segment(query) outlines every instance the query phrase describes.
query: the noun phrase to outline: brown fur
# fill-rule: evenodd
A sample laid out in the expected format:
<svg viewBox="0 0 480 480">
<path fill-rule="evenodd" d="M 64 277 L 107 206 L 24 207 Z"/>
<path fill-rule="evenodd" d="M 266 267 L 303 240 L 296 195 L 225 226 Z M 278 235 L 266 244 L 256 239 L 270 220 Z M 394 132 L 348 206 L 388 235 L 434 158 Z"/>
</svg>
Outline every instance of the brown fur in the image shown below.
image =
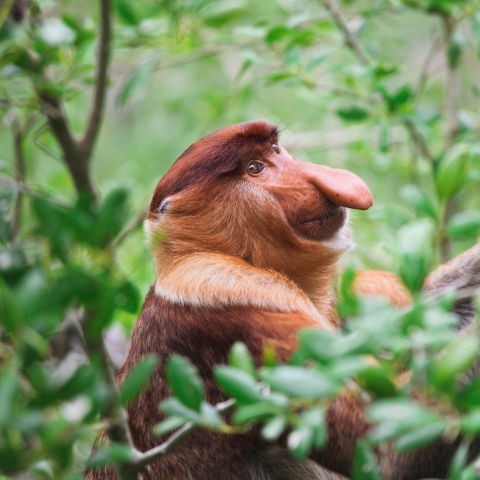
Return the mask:
<svg viewBox="0 0 480 480">
<path fill-rule="evenodd" d="M 165 440 L 154 435 L 153 427 L 163 418 L 157 404 L 171 393 L 163 378 L 166 359 L 174 352 L 190 359 L 196 366 L 206 386 L 207 400 L 215 404 L 225 398 L 212 379 L 212 367 L 226 362 L 229 350 L 235 341 L 245 342 L 259 366 L 264 348 L 273 347 L 281 360 L 286 360 L 295 348 L 298 329 L 309 326 L 333 330 L 337 325 L 333 287 L 340 255 L 351 243 L 344 207 L 366 209 L 373 203 L 368 189 L 360 179 L 349 172 L 295 161 L 278 143 L 278 129 L 268 122 L 258 121 L 230 126 L 204 137 L 186 150 L 156 186 L 145 227 L 152 247 L 157 276 L 155 284 L 148 294 L 132 335 L 131 350 L 118 378 L 119 383 L 142 357 L 154 353 L 159 359 L 159 366 L 145 390 L 128 408 L 129 424 L 135 446 L 144 452 Z M 282 445 L 271 445 L 261 439 L 256 430 L 242 435 L 226 436 L 204 430 L 197 430 L 179 444 L 170 454 L 148 466 L 141 476 L 146 480 L 283 480 L 332 480 L 341 478 L 317 464 L 349 475 L 355 443 L 368 429 L 358 399 L 345 395 L 332 402 L 328 412 L 329 441 L 327 447 L 311 457 L 319 464 L 294 459 Z M 393 304 L 403 305 L 410 299 L 392 277 L 361 274 L 356 284 L 360 292 L 369 294 L 390 289 L 386 296 Z M 103 480 L 117 478 L 112 468 L 88 472 L 87 479 Z M 260 162 L 266 169 L 253 176 L 248 168 L 250 161 Z M 413 478 L 406 474 L 397 478 Z M 391 462 L 383 468 L 388 472 Z"/>
</svg>

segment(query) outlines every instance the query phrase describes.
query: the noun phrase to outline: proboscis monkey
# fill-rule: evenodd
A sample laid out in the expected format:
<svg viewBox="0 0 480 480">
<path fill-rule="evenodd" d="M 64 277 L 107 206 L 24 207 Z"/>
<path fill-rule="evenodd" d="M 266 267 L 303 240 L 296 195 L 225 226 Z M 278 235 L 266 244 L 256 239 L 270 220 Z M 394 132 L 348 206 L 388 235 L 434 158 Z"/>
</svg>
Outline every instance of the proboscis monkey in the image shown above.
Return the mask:
<svg viewBox="0 0 480 480">
<path fill-rule="evenodd" d="M 296 161 L 279 143 L 277 127 L 265 121 L 253 121 L 224 128 L 202 138 L 187 149 L 157 184 L 145 224 L 156 266 L 156 280 L 145 300 L 141 315 L 133 331 L 131 349 L 126 362 L 119 375 L 119 382 L 143 356 L 154 353 L 160 360 L 160 365 L 144 392 L 128 406 L 129 424 L 135 445 L 143 452 L 164 440 L 153 434 L 153 427 L 163 419 L 157 404 L 170 394 L 163 377 L 165 360 L 174 352 L 190 359 L 196 366 L 205 383 L 208 401 L 216 404 L 225 398 L 212 379 L 211 371 L 214 365 L 226 362 L 230 348 L 237 340 L 245 343 L 259 365 L 264 347 L 272 345 L 281 359 L 286 360 L 295 348 L 297 330 L 307 326 L 333 330 L 339 324 L 335 312 L 334 284 L 339 257 L 353 243 L 347 223 L 347 208 L 366 210 L 372 205 L 371 193 L 363 181 L 348 171 Z M 313 453 L 311 460 L 295 460 L 283 446 L 268 444 L 255 432 L 240 435 L 226 436 L 205 430 L 197 430 L 179 444 L 172 453 L 148 466 L 143 474 L 143 479 L 196 480 L 303 480 L 340 478 L 325 468 L 349 475 L 355 443 L 368 429 L 357 399 L 346 397 L 333 401 L 328 413 L 329 441 L 325 450 Z M 387 298 L 400 306 L 409 302 L 408 294 L 389 273 L 384 277 L 366 276 L 357 282 L 358 291 L 369 294 L 394 285 Z M 89 479 L 114 479 L 113 469 L 90 471 Z M 417 478 L 398 474 L 389 478 Z"/>
</svg>

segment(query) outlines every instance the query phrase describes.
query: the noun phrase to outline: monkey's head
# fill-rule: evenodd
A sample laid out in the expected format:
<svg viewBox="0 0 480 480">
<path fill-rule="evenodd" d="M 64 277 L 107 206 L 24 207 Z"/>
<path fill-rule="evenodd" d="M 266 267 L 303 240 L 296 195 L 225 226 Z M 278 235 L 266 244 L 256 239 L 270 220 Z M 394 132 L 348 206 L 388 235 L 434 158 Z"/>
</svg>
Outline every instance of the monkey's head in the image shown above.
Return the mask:
<svg viewBox="0 0 480 480">
<path fill-rule="evenodd" d="M 204 137 L 192 145 L 181 155 L 158 183 L 153 196 L 145 226 L 154 248 L 173 254 L 203 252 L 223 253 L 244 259 L 254 265 L 283 271 L 288 270 L 288 264 L 301 257 L 308 262 L 315 262 L 315 255 L 325 255 L 325 251 L 338 251 L 347 248 L 346 208 L 367 209 L 372 205 L 372 197 L 368 188 L 360 178 L 349 171 L 297 161 L 279 144 L 277 127 L 265 121 L 252 121 L 226 127 Z"/>
</svg>

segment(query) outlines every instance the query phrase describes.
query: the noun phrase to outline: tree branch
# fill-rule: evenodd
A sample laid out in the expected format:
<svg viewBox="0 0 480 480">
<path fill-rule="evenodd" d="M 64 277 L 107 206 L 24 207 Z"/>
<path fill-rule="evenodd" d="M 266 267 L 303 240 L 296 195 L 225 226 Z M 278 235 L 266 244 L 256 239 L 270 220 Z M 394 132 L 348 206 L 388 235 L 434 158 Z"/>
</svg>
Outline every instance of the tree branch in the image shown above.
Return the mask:
<svg viewBox="0 0 480 480">
<path fill-rule="evenodd" d="M 427 143 L 424 138 L 420 133 L 415 125 L 412 120 L 408 117 L 403 117 L 402 122 L 409 134 L 413 143 L 417 146 L 419 153 L 433 164 L 435 159 L 429 148 Z"/>
<path fill-rule="evenodd" d="M 449 58 L 449 53 L 452 42 L 456 24 L 454 18 L 449 15 L 442 15 L 443 28 L 445 52 L 446 76 L 446 82 L 445 89 L 446 95 L 445 110 L 446 132 L 445 130 L 447 148 L 453 143 L 458 132 L 459 128 L 457 116 L 460 82 L 458 69 L 456 65 L 456 61 Z"/>
<path fill-rule="evenodd" d="M 25 133 L 25 129 L 21 127 L 17 119 L 14 119 L 12 124 L 13 134 L 13 140 L 15 173 L 14 173 L 17 186 L 17 193 L 13 211 L 12 228 L 10 236 L 10 240 L 13 242 L 16 238 L 20 229 L 22 208 L 23 204 L 23 193 L 20 186 L 24 184 L 26 175 L 26 166 L 23 145 Z"/>
<path fill-rule="evenodd" d="M 173 448 L 184 438 L 199 427 L 192 422 L 188 422 L 173 434 L 163 443 L 139 455 L 138 460 L 134 464 L 138 467 L 143 467 L 161 457 L 172 451 Z M 235 401 L 231 399 L 217 404 L 213 407 L 220 413 L 224 413 L 230 410 L 235 405 Z"/>
<path fill-rule="evenodd" d="M 328 10 L 335 24 L 343 35 L 345 43 L 352 51 L 361 63 L 366 66 L 371 66 L 372 63 L 366 51 L 351 31 L 348 26 L 346 19 L 335 0 L 321 0 L 326 9 Z"/>
<path fill-rule="evenodd" d="M 460 80 L 457 65 L 457 59 L 450 58 L 450 50 L 452 43 L 456 24 L 455 20 L 451 15 L 443 14 L 441 16 L 443 27 L 445 55 L 446 74 L 445 97 L 445 149 L 448 149 L 454 142 L 459 130 L 459 125 L 457 113 L 460 90 Z M 452 248 L 451 241 L 442 229 L 440 240 L 440 251 L 443 262 L 447 260 L 452 256 Z M 455 197 L 449 197 L 445 203 L 442 221 L 443 225 L 447 225 L 450 219 L 455 212 Z"/>
<path fill-rule="evenodd" d="M 107 86 L 108 67 L 110 56 L 111 30 L 111 8 L 110 0 L 100 0 L 100 17 L 99 26 L 100 34 L 98 48 L 98 56 L 95 83 L 95 88 L 88 117 L 85 133 L 80 142 L 81 147 L 88 162 L 90 160 L 94 145 L 98 135 L 103 115 L 105 105 Z"/>
<path fill-rule="evenodd" d="M 321 1 L 330 14 L 337 27 L 342 33 L 344 37 L 346 45 L 351 49 L 361 64 L 371 67 L 373 63 L 366 51 L 358 40 L 349 29 L 346 19 L 335 0 L 321 0 Z M 412 121 L 408 118 L 404 117 L 402 121 L 412 140 L 417 146 L 419 148 L 419 152 L 426 158 L 433 162 L 434 157 L 431 153 L 425 140 Z"/>
</svg>

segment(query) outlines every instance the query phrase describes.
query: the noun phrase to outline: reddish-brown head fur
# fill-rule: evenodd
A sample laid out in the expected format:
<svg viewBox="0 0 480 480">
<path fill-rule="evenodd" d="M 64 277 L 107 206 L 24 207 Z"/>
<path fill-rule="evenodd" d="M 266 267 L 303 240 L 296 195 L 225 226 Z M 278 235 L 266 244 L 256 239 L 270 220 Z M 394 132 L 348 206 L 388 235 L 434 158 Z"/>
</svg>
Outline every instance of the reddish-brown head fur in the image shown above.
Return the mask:
<svg viewBox="0 0 480 480">
<path fill-rule="evenodd" d="M 319 291 L 318 285 L 331 285 L 326 279 L 333 275 L 339 255 L 350 245 L 350 232 L 344 226 L 346 219 L 345 207 L 365 209 L 371 205 L 371 195 L 365 184 L 355 175 L 346 171 L 296 161 L 278 142 L 278 131 L 276 126 L 265 121 L 253 121 L 224 128 L 202 138 L 184 152 L 157 185 L 145 226 L 151 237 L 157 264 L 157 274 L 160 278 L 170 264 L 178 262 L 186 256 L 200 253 L 220 254 L 253 267 L 277 271 L 292 281 L 315 302 L 315 298 L 330 299 L 325 290 Z"/>
<path fill-rule="evenodd" d="M 364 183 L 352 173 L 323 166 L 299 162 L 292 158 L 286 150 L 278 146 L 278 131 L 276 126 L 264 121 L 253 121 L 224 128 L 202 138 L 187 149 L 158 183 L 150 206 L 149 221 L 162 226 L 166 241 L 180 242 L 184 248 L 193 242 L 195 249 L 201 248 L 211 251 L 218 251 L 240 257 L 260 266 L 283 270 L 280 265 L 267 263 L 261 249 L 281 243 L 287 248 L 294 248 L 298 254 L 304 249 L 311 253 L 312 241 L 329 240 L 339 231 L 345 222 L 345 207 L 367 209 L 372 203 L 370 192 Z M 248 164 L 254 161 L 264 170 L 252 174 Z M 182 232 L 175 231 L 174 224 L 183 223 Z"/>
</svg>

